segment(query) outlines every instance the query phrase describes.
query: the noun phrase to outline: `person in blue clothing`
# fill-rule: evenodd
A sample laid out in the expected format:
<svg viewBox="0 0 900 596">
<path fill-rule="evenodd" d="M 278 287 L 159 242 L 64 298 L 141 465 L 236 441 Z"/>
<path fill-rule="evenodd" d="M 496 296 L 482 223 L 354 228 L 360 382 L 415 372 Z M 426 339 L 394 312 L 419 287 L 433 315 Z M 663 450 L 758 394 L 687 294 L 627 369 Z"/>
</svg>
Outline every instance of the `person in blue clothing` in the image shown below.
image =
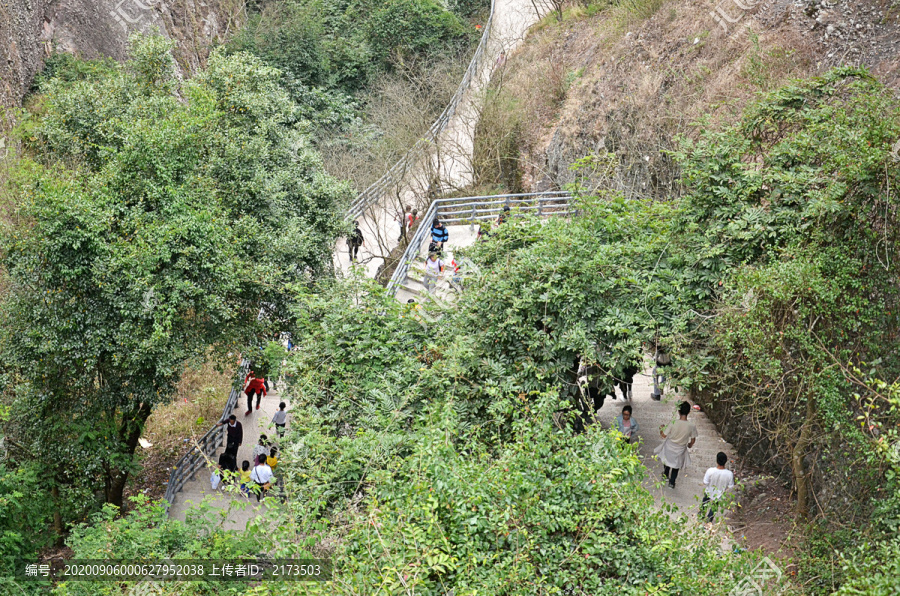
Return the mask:
<svg viewBox="0 0 900 596">
<path fill-rule="evenodd" d="M 433 223 L 431 231 L 432 235 L 432 241 L 429 249 L 429 253 L 437 252 L 440 257 L 445 243 L 446 243 L 449 238 L 449 233 L 446 227 L 436 218 Z"/>
<path fill-rule="evenodd" d="M 632 406 L 628 405 L 623 407 L 622 412 L 615 421 L 615 427 L 625 438 L 627 443 L 631 443 L 636 434 L 639 427 L 637 421 L 632 418 Z"/>
</svg>

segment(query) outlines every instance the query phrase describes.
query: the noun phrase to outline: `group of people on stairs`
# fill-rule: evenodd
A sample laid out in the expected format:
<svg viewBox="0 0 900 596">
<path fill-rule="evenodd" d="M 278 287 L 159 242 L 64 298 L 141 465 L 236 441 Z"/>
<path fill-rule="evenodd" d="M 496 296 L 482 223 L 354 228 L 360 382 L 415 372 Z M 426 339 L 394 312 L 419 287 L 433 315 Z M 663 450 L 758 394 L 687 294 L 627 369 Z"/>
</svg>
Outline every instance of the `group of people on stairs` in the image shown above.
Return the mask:
<svg viewBox="0 0 900 596">
<path fill-rule="evenodd" d="M 674 490 L 679 472 L 691 463 L 690 450 L 694 445 L 698 437 L 696 425 L 687 419 L 693 408 L 689 402 L 685 401 L 678 406 L 678 418 L 668 424 L 659 426 L 659 436 L 664 441 L 653 450 L 663 465 L 662 476 L 670 490 Z M 716 458 L 717 465 L 708 469 L 704 476 L 704 492 L 700 512 L 701 518 L 705 517 L 708 522 L 712 523 L 716 511 L 722 509 L 725 494 L 734 484 L 734 473 L 725 468 L 729 457 L 723 452 L 718 452 Z M 623 437 L 630 444 L 637 435 L 639 425 L 633 416 L 633 407 L 625 404 L 621 413 L 615 420 L 613 426 Z"/>
<path fill-rule="evenodd" d="M 250 460 L 243 460 L 239 471 L 237 465 L 238 453 L 243 443 L 243 428 L 241 423 L 233 413 L 225 420 L 220 421 L 216 426 L 225 426 L 226 434 L 226 448 L 219 458 L 217 469 L 211 475 L 211 486 L 214 491 L 223 483 L 240 483 L 240 491 L 245 497 L 255 493 L 258 503 L 265 496 L 271 488 L 275 479 L 274 471 L 278 464 L 278 447 L 270 443 L 269 437 L 264 434 L 260 435 L 258 444 L 252 448 L 252 468 Z M 244 416 L 249 416 L 253 411 L 253 397 L 256 396 L 256 410 L 260 409 L 261 396 L 268 394 L 270 381 L 263 375 L 263 366 L 255 366 L 252 362 L 244 382 L 243 391 L 247 398 L 248 408 Z M 279 438 L 284 436 L 287 423 L 286 403 L 282 401 L 270 422 L 274 427 Z"/>
</svg>

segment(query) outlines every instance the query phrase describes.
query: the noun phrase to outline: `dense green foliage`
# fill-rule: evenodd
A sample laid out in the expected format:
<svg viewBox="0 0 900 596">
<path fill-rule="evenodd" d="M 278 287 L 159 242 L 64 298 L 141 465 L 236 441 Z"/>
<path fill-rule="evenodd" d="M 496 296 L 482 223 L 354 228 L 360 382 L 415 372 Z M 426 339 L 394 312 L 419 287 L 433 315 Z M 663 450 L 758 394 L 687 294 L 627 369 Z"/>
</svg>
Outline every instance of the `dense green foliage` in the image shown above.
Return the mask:
<svg viewBox="0 0 900 596">
<path fill-rule="evenodd" d="M 548 392 L 499 398 L 485 413 L 472 413 L 465 402 L 477 387 L 472 378 L 527 378 L 532 374 L 501 363 L 483 364 L 483 345 L 474 340 L 479 330 L 460 327 L 466 313 L 460 310 L 428 323 L 425 314 L 399 305 L 370 283 L 352 280 L 345 284 L 329 284 L 303 294 L 296 334 L 298 349 L 285 371 L 292 379 L 292 419 L 278 466 L 289 502 L 282 508 L 270 502 L 269 543 L 261 549 L 300 552 L 307 547 L 335 562 L 335 581 L 327 586 L 303 586 L 308 593 L 372 594 L 376 593 L 467 594 L 608 594 L 683 593 L 718 594 L 755 565 L 755 557 L 721 552 L 718 539 L 687 521 L 673 522 L 667 513 L 653 510 L 651 497 L 640 485 L 645 471 L 633 448 L 597 426 L 574 438 L 568 425 L 560 425 L 556 414 L 565 407 L 551 381 Z M 98 540 L 113 556 L 132 547 L 115 543 L 100 527 L 82 530 L 69 541 L 79 553 Z M 213 586 L 178 586 L 179 593 L 215 594 Z M 273 582 L 259 586 L 260 593 L 280 593 L 290 588 Z M 185 531 L 169 521 L 163 534 L 178 537 Z M 233 545 L 241 538 L 224 533 L 218 542 Z"/>
<path fill-rule="evenodd" d="M 0 574 L 5 575 L 13 571 L 13 562 L 20 558 L 30 557 L 34 552 L 53 543 L 56 538 L 53 533 L 53 513 L 57 504 L 52 499 L 34 497 L 49 494 L 52 486 L 52 480 L 41 476 L 42 468 L 35 462 L 27 462 L 22 465 L 11 467 L 4 463 L 0 465 Z"/>
<path fill-rule="evenodd" d="M 308 593 L 385 594 L 726 594 L 753 567 L 758 555 L 722 553 L 716 537 L 654 509 L 635 448 L 595 425 L 574 435 L 575 367 L 583 362 L 612 377 L 662 344 L 673 356 L 674 377 L 724 426 L 737 424 L 737 442 L 752 424 L 761 455 L 786 471 L 803 517 L 825 514 L 806 548 L 799 578 L 808 593 L 889 594 L 897 590 L 900 389 L 873 379 L 897 377 L 896 167 L 889 149 L 900 133 L 899 104 L 864 71 L 841 69 L 760 98 L 737 124 L 684 143 L 678 156 L 687 193 L 668 203 L 627 201 L 613 194 L 579 197 L 577 218 L 513 218 L 465 254 L 479 266 L 453 308 L 402 306 L 369 281 L 308 279 L 324 269 L 336 231 L 339 188 L 320 174 L 302 131 L 308 115 L 280 85 L 282 75 L 249 55 L 215 53 L 206 72 L 182 85 L 170 76 L 165 42 L 151 38 L 124 69 L 77 69 L 43 84 L 42 112 L 25 134 L 42 159 L 23 162 L 15 182 L 23 189 L 22 224 L 5 231 L 2 256 L 11 291 L 4 305 L 4 346 L 21 386 L 15 421 L 39 459 L 60 463 L 55 477 L 72 503 L 88 502 L 91 481 L 124 477 L 144 409 L 162 401 L 184 362 L 210 344 L 226 348 L 243 335 L 259 333 L 254 314 L 262 303 L 292 332 L 297 347 L 283 368 L 293 413 L 278 469 L 288 498 L 242 534 L 220 530 L 206 505 L 184 524 L 163 519 L 159 507 L 144 503 L 120 520 L 109 507 L 69 537 L 75 555 L 209 557 L 267 552 L 280 556 L 329 556 L 336 566 L 334 584 L 303 586 Z M 452 22 L 434 5 L 389 2 L 379 6 L 345 5 L 336 19 L 365 15 L 366 50 L 381 59 L 421 51 L 450 34 Z M 276 33 L 295 52 L 286 68 L 300 87 L 325 84 L 332 47 L 321 40 L 333 23 L 309 24 L 311 5 L 295 5 L 304 20 Z M 17 477 L 31 487 L 41 483 L 25 466 L 0 472 L 0 509 L 25 515 L 9 495 Z M 3 554 L 40 547 L 46 540 L 0 526 Z M 229 593 L 243 588 L 200 583 L 162 589 L 181 594 Z M 46 523 L 51 511 L 37 508 L 22 519 L 33 527 Z M 259 357 L 273 367 L 286 355 L 271 343 Z M 100 593 L 90 584 L 58 586 L 59 594 Z M 272 583 L 252 588 L 258 593 L 289 593 L 295 587 Z M 837 515 L 854 527 L 833 533 L 827 522 Z"/>
<path fill-rule="evenodd" d="M 132 561 L 158 561 L 172 559 L 228 560 L 270 549 L 270 535 L 265 528 L 268 518 L 262 514 L 243 532 L 223 531 L 218 525 L 221 513 L 207 504 L 199 503 L 185 522 L 169 520 L 162 504 L 149 502 L 143 497 L 134 497 L 133 509 L 120 518 L 118 508 L 108 505 L 91 517 L 88 523 L 81 524 L 73 528 L 69 541 L 75 559 L 107 559 L 116 558 Z M 54 593 L 63 596 L 76 596 L 115 595 L 124 593 L 121 583 L 72 581 L 59 583 Z M 239 582 L 225 583 L 210 579 L 182 584 L 189 594 L 247 594 L 247 585 Z M 154 582 L 143 588 L 134 588 L 152 594 L 162 593 L 163 582 Z M 310 557 L 309 552 L 295 551 L 294 555 Z"/>
<path fill-rule="evenodd" d="M 900 180 L 890 149 L 900 132 L 897 102 L 865 72 L 846 69 L 779 89 L 748 109 L 741 123 L 721 131 L 705 133 L 696 144 L 686 143 L 680 156 L 690 190 L 674 228 L 687 254 L 693 254 L 694 280 L 706 285 L 719 278 L 712 315 L 685 345 L 685 353 L 692 353 L 701 375 L 688 376 L 689 382 L 705 392 L 705 405 L 724 416 L 746 416 L 760 426 L 765 443 L 791 473 L 801 515 L 808 514 L 818 490 L 851 498 L 853 505 L 840 512 L 847 522 L 870 497 L 880 498 L 881 470 L 870 465 L 873 434 L 855 421 L 862 411 L 854 387 L 840 366 L 868 361 L 880 375 L 894 378 L 900 370 L 897 348 L 898 315 L 897 261 L 899 256 L 894 190 Z M 835 514 L 839 499 L 823 504 Z"/>
<path fill-rule="evenodd" d="M 365 89 L 378 73 L 411 58 L 434 58 L 442 54 L 454 55 L 466 47 L 475 36 L 476 30 L 463 24 L 459 17 L 432 0 L 391 0 L 380 2 L 365 0 L 336 1 L 332 0 L 292 0 L 288 2 L 265 3 L 238 36 L 228 46 L 231 50 L 251 52 L 283 71 L 286 77 L 308 87 L 320 87 L 332 92 L 353 93 Z M 471 13 L 473 8 L 467 7 L 462 12 Z"/>
<path fill-rule="evenodd" d="M 12 418 L 3 431 L 16 445 L 10 452 L 28 489 L 46 492 L 48 483 L 61 492 L 45 500 L 68 522 L 81 519 L 96 506 L 95 492 L 100 490 L 107 501 L 120 505 L 141 429 L 155 405 L 169 401 L 187 362 L 207 356 L 211 345 L 224 353 L 270 333 L 264 326 L 288 315 L 286 286 L 331 271 L 331 249 L 340 230 L 347 187 L 325 176 L 308 140 L 295 104 L 279 85 L 279 73 L 250 55 L 213 53 L 206 70 L 186 82 L 176 78 L 170 42 L 161 37 L 132 38 L 131 59 L 121 66 L 81 70 L 91 75 L 45 79 L 34 103 L 36 110 L 21 128 L 26 152 L 11 172 L 11 188 L 20 201 L 0 234 L 0 265 L 3 271 L 2 348 L 9 386 L 13 386 Z M 29 484 L 31 462 L 42 462 L 41 483 Z M 46 514 L 42 507 L 33 508 L 26 519 Z M 257 320 L 263 304 L 269 317 Z"/>
</svg>

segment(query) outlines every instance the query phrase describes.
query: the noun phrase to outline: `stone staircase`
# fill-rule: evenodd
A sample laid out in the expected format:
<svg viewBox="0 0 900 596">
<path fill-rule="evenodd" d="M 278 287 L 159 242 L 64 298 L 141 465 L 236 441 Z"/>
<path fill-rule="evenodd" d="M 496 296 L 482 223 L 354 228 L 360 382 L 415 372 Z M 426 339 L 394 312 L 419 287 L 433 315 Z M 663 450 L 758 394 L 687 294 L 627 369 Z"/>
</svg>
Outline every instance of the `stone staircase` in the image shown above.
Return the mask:
<svg viewBox="0 0 900 596">
<path fill-rule="evenodd" d="M 674 490 L 667 487 L 662 475 L 663 465 L 652 451 L 663 442 L 659 435 L 659 427 L 677 419 L 677 409 L 683 398 L 676 395 L 673 389 L 667 387 L 661 402 L 651 399 L 652 385 L 651 370 L 648 366 L 644 373 L 635 377 L 632 400 L 624 401 L 619 391 L 617 400 L 607 399 L 597 414 L 598 421 L 605 428 L 611 428 L 624 405 L 632 405 L 634 418 L 638 423 L 639 455 L 648 470 L 648 475 L 643 484 L 654 497 L 659 508 L 666 504 L 674 505 L 673 517 L 682 513 L 698 520 L 699 506 L 703 496 L 703 478 L 707 468 L 716 466 L 716 454 L 721 451 L 727 454 L 730 461 L 734 453 L 733 447 L 721 438 L 714 425 L 703 412 L 693 410 L 687 419 L 697 427 L 698 436 L 694 447 L 690 450 L 691 464 L 679 472 Z M 730 462 L 726 467 L 733 470 L 734 466 Z"/>
<path fill-rule="evenodd" d="M 425 261 L 428 256 L 428 241 L 422 246 L 416 259 L 410 266 L 408 277 L 398 290 L 396 296 L 397 300 L 404 304 L 411 298 L 417 303 L 424 304 L 430 302 L 433 297 L 444 303 L 454 303 L 458 294 L 451 285 L 450 281 L 453 276 L 453 269 L 451 265 L 456 250 L 473 244 L 477 238 L 477 231 L 470 230 L 468 224 L 458 226 L 448 226 L 449 238 L 441 259 L 445 265 L 445 271 L 436 284 L 433 294 L 429 294 L 424 287 Z"/>
<path fill-rule="evenodd" d="M 224 451 L 224 447 L 219 447 L 209 463 L 210 469 L 198 471 L 195 475 L 176 496 L 174 503 L 170 506 L 169 516 L 183 521 L 190 510 L 206 498 L 208 503 L 213 507 L 223 512 L 224 519 L 223 528 L 230 530 L 244 530 L 248 522 L 267 507 L 265 498 L 261 503 L 257 503 L 255 495 L 247 497 L 240 495 L 238 490 L 226 489 L 222 483 L 215 491 L 211 489 L 210 476 L 218 461 L 219 455 Z M 272 417 L 278 409 L 281 399 L 270 381 L 270 391 L 261 401 L 259 410 L 254 409 L 249 416 L 245 416 L 247 401 L 243 392 L 233 413 L 243 425 L 243 442 L 238 452 L 237 462 L 239 470 L 243 460 L 252 461 L 252 452 L 259 440 L 260 434 L 266 434 L 271 444 L 278 445 L 278 437 L 274 427 L 271 423 Z M 287 423 L 290 427 L 290 416 Z M 277 478 L 278 472 L 277 467 L 275 473 Z"/>
</svg>

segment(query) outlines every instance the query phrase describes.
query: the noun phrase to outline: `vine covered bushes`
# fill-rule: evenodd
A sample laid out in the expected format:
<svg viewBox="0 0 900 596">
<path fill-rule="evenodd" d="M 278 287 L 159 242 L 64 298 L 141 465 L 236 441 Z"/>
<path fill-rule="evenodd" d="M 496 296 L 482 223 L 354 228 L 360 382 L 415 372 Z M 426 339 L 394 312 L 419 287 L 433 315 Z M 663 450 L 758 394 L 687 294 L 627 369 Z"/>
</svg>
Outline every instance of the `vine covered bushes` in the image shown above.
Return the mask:
<svg viewBox="0 0 900 596">
<path fill-rule="evenodd" d="M 705 356 L 702 375 L 690 378 L 708 409 L 724 423 L 743 418 L 748 442 L 762 438 L 756 457 L 770 459 L 790 472 L 800 514 L 833 513 L 846 496 L 852 505 L 840 512 L 847 522 L 857 514 L 859 504 L 880 496 L 880 471 L 865 462 L 876 434 L 859 424 L 861 390 L 848 379 L 843 367 L 864 363 L 879 375 L 894 379 L 900 370 L 897 353 L 900 304 L 896 282 L 899 250 L 896 216 L 898 173 L 890 148 L 900 135 L 898 103 L 865 71 L 838 69 L 821 78 L 794 83 L 767 96 L 746 111 L 742 123 L 722 131 L 705 133 L 696 144 L 686 144 L 679 156 L 690 189 L 675 227 L 695 255 L 694 267 L 709 279 L 719 278 L 710 317 L 685 348 Z"/>
<path fill-rule="evenodd" d="M 207 357 L 212 345 L 222 356 L 267 330 L 257 316 L 263 303 L 273 320 L 287 315 L 285 286 L 329 272 L 332 246 L 343 225 L 339 216 L 347 197 L 347 187 L 323 174 L 317 155 L 311 150 L 295 106 L 279 83 L 279 73 L 250 55 L 213 52 L 206 70 L 186 82 L 177 78 L 169 41 L 156 35 L 131 39 L 131 59 L 122 65 L 107 65 L 71 79 L 65 65 L 43 82 L 19 131 L 25 149 L 11 170 L 10 191 L 20 202 L 9 206 L 0 237 L 2 350 L 12 413 L 4 428 L 14 462 L 42 461 L 45 493 L 64 518 L 55 524 L 57 532 L 96 509 L 98 490 L 105 501 L 121 506 L 126 481 L 135 467 L 134 453 L 145 422 L 155 405 L 171 400 L 186 363 Z"/>
</svg>

